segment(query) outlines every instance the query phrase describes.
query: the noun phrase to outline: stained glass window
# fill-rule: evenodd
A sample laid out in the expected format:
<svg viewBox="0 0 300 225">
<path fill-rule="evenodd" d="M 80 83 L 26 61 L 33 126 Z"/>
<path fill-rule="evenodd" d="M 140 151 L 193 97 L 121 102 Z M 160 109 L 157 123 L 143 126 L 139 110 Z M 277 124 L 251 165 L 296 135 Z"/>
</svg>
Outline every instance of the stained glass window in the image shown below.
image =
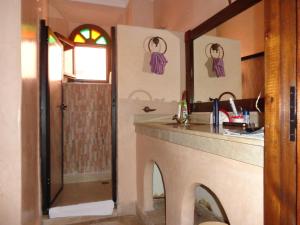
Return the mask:
<svg viewBox="0 0 300 225">
<path fill-rule="evenodd" d="M 104 45 L 108 45 L 107 35 L 105 35 L 105 32 L 94 27 L 90 27 L 90 25 L 86 27 L 82 27 L 82 29 L 78 30 L 77 33 L 72 33 L 72 40 L 76 43 L 77 43 L 84 44 L 82 43 L 89 44 Z"/>
<path fill-rule="evenodd" d="M 89 39 L 90 37 L 90 30 L 87 28 L 83 29 L 80 31 L 80 32 L 82 36 L 86 39 Z"/>
<path fill-rule="evenodd" d="M 101 28 L 94 25 L 86 24 L 78 27 L 74 29 L 69 38 L 75 43 L 74 54 L 74 71 L 77 79 L 84 80 L 108 82 L 108 74 L 110 73 L 111 67 L 109 60 L 110 56 L 110 39 L 108 34 Z"/>
<path fill-rule="evenodd" d="M 98 31 L 93 30 L 91 31 L 92 33 L 92 39 L 95 40 L 101 35 Z"/>
<path fill-rule="evenodd" d="M 81 35 L 77 34 L 74 39 L 74 42 L 77 43 L 85 43 L 85 40 Z"/>
<path fill-rule="evenodd" d="M 97 44 L 106 45 L 107 43 L 107 39 L 106 41 L 105 37 L 101 36 L 103 37 L 98 38 L 96 42 Z"/>
<path fill-rule="evenodd" d="M 48 42 L 51 44 L 55 43 L 56 41 L 54 37 L 50 34 L 48 38 Z"/>
</svg>

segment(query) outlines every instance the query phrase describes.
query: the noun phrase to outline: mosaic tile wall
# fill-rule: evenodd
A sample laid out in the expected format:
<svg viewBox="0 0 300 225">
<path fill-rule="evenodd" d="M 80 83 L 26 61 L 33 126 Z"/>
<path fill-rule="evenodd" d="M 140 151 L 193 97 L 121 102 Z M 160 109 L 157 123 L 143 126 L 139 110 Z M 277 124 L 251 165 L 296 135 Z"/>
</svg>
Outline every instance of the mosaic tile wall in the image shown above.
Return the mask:
<svg viewBox="0 0 300 225">
<path fill-rule="evenodd" d="M 110 174 L 111 168 L 111 84 L 105 84 L 71 83 L 66 83 L 63 85 L 64 97 L 64 104 L 68 106 L 64 113 L 64 175 L 89 174 Z"/>
</svg>

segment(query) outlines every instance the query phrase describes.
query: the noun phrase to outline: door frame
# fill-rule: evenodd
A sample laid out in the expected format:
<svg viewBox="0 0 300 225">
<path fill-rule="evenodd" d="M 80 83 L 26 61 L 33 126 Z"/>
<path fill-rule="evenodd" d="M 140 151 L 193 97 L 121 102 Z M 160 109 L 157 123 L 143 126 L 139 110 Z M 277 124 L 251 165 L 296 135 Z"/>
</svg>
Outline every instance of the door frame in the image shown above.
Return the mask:
<svg viewBox="0 0 300 225">
<path fill-rule="evenodd" d="M 41 174 L 42 208 L 43 214 L 47 215 L 50 207 L 60 193 L 63 189 L 63 136 L 61 142 L 62 154 L 62 158 L 61 162 L 62 170 L 61 178 L 62 186 L 51 201 L 51 164 L 50 151 L 51 147 L 50 136 L 50 95 L 49 91 L 48 70 L 48 36 L 50 32 L 53 37 L 56 37 L 54 33 L 50 31 L 48 26 L 46 26 L 46 21 L 41 19 L 40 24 L 40 52 L 39 59 L 40 65 L 39 69 L 40 83 L 40 100 L 39 98 L 40 106 L 40 136 Z M 63 128 L 63 114 L 61 127 Z M 59 40 L 56 38 L 57 42 Z"/>
<path fill-rule="evenodd" d="M 300 112 L 300 91 L 298 88 L 297 93 L 297 141 L 296 162 L 297 167 L 296 170 L 297 178 L 296 176 L 297 181 L 296 184 L 297 188 L 296 192 L 297 200 L 297 224 L 299 225 L 300 223 L 300 140 Z M 296 38 L 297 46 L 297 50 L 296 55 L 297 53 L 296 64 L 297 70 L 296 74 L 297 78 L 296 79 L 297 87 L 300 87 L 300 36 L 300 0 L 297 0 L 296 6 L 297 8 L 297 22 L 296 20 L 297 28 L 297 40 Z"/>
<path fill-rule="evenodd" d="M 296 146 L 300 137 L 296 132 L 296 126 L 300 128 L 299 122 L 291 121 L 292 117 L 296 116 L 296 108 L 291 108 L 291 104 L 296 98 L 290 94 L 292 85 L 297 89 L 297 74 L 300 70 L 297 67 L 297 50 L 299 60 L 299 40 L 297 40 L 297 17 L 299 18 L 299 14 L 297 15 L 297 5 L 300 1 L 298 0 L 265 0 L 265 100 L 265 135 L 264 164 L 264 225 L 297 225 L 297 151 Z M 298 93 L 298 100 L 300 100 L 299 91 Z M 294 131 L 296 136 L 291 136 Z"/>
<path fill-rule="evenodd" d="M 112 41 L 111 50 L 111 66 L 112 70 L 111 77 L 111 114 L 112 142 L 112 198 L 114 202 L 115 206 L 116 209 L 117 205 L 117 108 L 117 55 L 117 31 L 116 27 L 112 27 L 111 30 Z"/>
</svg>

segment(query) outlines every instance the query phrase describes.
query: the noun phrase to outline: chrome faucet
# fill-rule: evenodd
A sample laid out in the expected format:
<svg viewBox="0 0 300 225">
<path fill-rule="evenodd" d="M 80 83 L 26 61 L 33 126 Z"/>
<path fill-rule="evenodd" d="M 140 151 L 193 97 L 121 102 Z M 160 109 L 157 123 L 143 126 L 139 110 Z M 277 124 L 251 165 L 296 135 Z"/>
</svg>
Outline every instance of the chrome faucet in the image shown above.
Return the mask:
<svg viewBox="0 0 300 225">
<path fill-rule="evenodd" d="M 236 100 L 236 96 L 231 92 L 223 92 L 223 94 L 222 92 L 218 98 L 209 98 L 213 103 L 213 108 L 212 106 L 213 110 L 212 109 L 213 117 L 213 125 L 215 126 L 219 126 L 219 103 L 221 99 L 224 95 L 228 95 L 227 94 L 232 96 L 234 100 Z"/>
<path fill-rule="evenodd" d="M 176 113 L 172 118 L 172 120 L 176 120 L 177 123 L 180 124 L 188 125 L 189 123 L 189 115 L 187 115 L 184 119 L 183 117 L 179 118 L 178 119 L 178 115 Z"/>
<path fill-rule="evenodd" d="M 223 92 L 223 94 L 222 92 L 218 98 L 219 102 L 223 96 L 229 94 L 227 95 L 231 95 L 232 96 L 234 100 L 236 100 L 236 96 L 231 92 Z"/>
</svg>

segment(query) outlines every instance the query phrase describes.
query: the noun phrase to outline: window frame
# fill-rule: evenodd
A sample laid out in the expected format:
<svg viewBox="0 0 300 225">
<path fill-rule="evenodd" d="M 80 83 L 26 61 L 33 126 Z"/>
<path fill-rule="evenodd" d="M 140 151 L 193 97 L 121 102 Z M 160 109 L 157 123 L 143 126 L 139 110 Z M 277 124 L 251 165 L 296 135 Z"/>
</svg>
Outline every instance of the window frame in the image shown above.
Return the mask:
<svg viewBox="0 0 300 225">
<path fill-rule="evenodd" d="M 91 83 L 109 83 L 109 73 L 110 75 L 112 69 L 111 64 L 111 39 L 107 32 L 99 26 L 91 24 L 84 24 L 75 28 L 70 35 L 69 38 L 74 44 L 74 51 L 73 60 L 74 74 L 75 72 L 75 67 L 76 69 L 75 62 L 75 56 L 76 58 L 75 50 L 76 46 L 81 47 L 101 48 L 105 48 L 106 50 L 106 79 L 104 80 L 98 80 L 80 79 L 76 79 L 75 77 L 74 81 L 84 82 Z M 92 29 L 97 31 L 101 34 L 100 38 L 102 36 L 106 39 L 108 43 L 106 45 L 98 44 L 94 43 L 97 40 L 87 39 L 79 32 L 83 29 L 87 29 L 92 30 Z M 78 33 L 82 38 L 86 40 L 86 43 L 78 43 L 74 42 L 74 38 Z"/>
</svg>

